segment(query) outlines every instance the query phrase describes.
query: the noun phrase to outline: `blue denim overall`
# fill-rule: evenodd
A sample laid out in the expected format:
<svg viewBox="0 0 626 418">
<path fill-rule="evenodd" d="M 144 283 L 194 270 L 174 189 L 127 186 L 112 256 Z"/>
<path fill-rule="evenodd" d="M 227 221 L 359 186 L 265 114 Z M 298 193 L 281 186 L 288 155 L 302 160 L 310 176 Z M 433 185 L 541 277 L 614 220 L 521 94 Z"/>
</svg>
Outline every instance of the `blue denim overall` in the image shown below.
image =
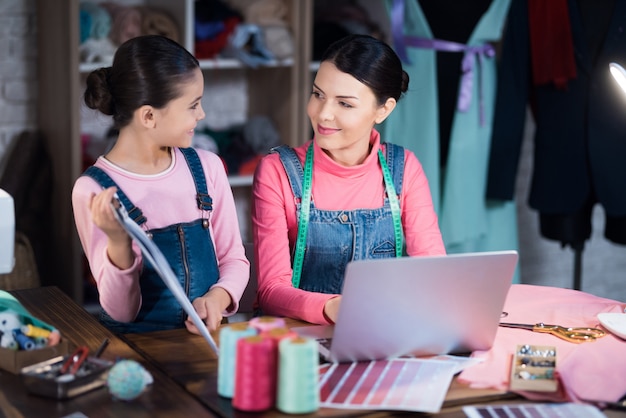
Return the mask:
<svg viewBox="0 0 626 418">
<path fill-rule="evenodd" d="M 313 198 L 311 201 L 309 221 L 305 251 L 299 288 L 309 291 L 337 294 L 341 293 L 346 265 L 353 260 L 396 257 L 394 226 L 388 196 L 385 194 L 383 207 L 375 209 L 341 210 L 335 211 L 316 209 Z M 300 216 L 304 173 L 302 165 L 293 149 L 286 146 L 278 146 L 271 151 L 278 152 L 288 177 L 296 203 L 297 215 Z M 395 190 L 397 195 L 401 193 L 404 169 L 404 148 L 393 144 L 386 144 L 385 158 L 392 175 Z"/>
<path fill-rule="evenodd" d="M 188 297 L 192 301 L 196 298 L 202 296 L 218 281 L 219 273 L 215 249 L 210 235 L 208 216 L 188 223 L 181 223 L 146 231 L 164 255 Z M 135 320 L 129 323 L 116 322 L 102 309 L 99 316 L 102 323 L 115 333 L 134 333 L 179 328 L 183 327 L 187 315 L 148 260 L 144 258 L 144 264 L 140 279 L 142 306 Z M 193 148 L 181 148 L 191 172 L 196 188 L 196 206 L 203 211 L 212 211 L 212 198 L 208 195 L 206 180 L 199 157 Z M 93 178 L 104 187 L 117 186 L 118 190 L 117 194 L 131 218 L 140 225 L 146 222 L 141 210 L 135 206 L 109 176 L 99 168 L 91 166 L 83 173 Z"/>
</svg>

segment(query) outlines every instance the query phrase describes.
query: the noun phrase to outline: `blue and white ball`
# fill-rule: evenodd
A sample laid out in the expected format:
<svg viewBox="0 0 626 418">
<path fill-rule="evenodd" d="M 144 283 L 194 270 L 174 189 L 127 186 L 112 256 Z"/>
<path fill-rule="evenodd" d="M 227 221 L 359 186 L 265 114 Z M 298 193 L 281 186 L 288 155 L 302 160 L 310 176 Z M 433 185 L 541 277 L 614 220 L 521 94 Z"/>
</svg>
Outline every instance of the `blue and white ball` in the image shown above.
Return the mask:
<svg viewBox="0 0 626 418">
<path fill-rule="evenodd" d="M 107 381 L 107 386 L 111 394 L 118 399 L 128 401 L 137 398 L 144 390 L 146 386 L 152 383 L 152 377 L 146 369 L 140 364 L 133 360 L 119 360 L 109 371 Z"/>
</svg>

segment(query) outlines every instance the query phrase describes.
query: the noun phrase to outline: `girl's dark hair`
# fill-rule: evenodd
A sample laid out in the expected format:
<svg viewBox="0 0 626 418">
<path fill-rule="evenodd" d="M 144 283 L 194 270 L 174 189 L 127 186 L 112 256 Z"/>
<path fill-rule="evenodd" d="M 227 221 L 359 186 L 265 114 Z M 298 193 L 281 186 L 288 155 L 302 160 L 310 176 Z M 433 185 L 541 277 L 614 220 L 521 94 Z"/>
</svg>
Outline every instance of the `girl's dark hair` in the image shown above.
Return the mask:
<svg viewBox="0 0 626 418">
<path fill-rule="evenodd" d="M 183 47 L 171 39 L 156 35 L 147 35 L 133 38 L 123 43 L 117 50 L 111 67 L 101 68 L 93 71 L 87 76 L 84 97 L 85 104 L 90 108 L 96 109 L 107 115 L 113 116 L 114 127 L 118 129 L 128 125 L 132 119 L 134 111 L 145 104 L 161 109 L 181 94 L 179 87 L 191 78 L 195 69 L 199 67 L 198 60 Z"/>
<path fill-rule="evenodd" d="M 371 36 L 355 34 L 347 36 L 336 41 L 330 45 L 323 55 L 321 61 L 333 63 L 339 70 L 352 76 L 369 87 L 375 95 L 380 106 L 390 97 L 398 101 L 408 89 L 409 77 L 402 67 L 402 63 L 397 55 L 389 45 Z"/>
</svg>

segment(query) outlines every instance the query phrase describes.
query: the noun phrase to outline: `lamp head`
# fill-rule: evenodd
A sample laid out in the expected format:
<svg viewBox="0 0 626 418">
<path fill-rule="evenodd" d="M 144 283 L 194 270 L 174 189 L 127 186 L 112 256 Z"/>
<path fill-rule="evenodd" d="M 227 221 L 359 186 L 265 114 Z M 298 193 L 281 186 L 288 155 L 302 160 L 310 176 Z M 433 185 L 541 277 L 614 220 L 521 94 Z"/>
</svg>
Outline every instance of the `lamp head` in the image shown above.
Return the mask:
<svg viewBox="0 0 626 418">
<path fill-rule="evenodd" d="M 626 70 L 620 65 L 613 62 L 609 64 L 609 68 L 612 75 L 624 93 L 626 94 Z"/>
</svg>

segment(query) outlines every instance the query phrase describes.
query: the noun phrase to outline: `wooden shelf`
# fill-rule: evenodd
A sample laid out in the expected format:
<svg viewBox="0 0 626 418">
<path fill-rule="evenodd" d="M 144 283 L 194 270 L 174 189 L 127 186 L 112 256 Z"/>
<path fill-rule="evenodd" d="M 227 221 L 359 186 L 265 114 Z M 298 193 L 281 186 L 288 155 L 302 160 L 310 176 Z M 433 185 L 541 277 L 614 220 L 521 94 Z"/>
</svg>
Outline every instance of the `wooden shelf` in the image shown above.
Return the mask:
<svg viewBox="0 0 626 418">
<path fill-rule="evenodd" d="M 50 272 L 42 272 L 42 282 L 46 285 L 56 285 L 78 303 L 84 302 L 84 263 L 81 246 L 75 228 L 71 204 L 71 190 L 82 169 L 81 146 L 81 105 L 84 76 L 95 69 L 110 66 L 110 62 L 79 63 L 79 20 L 80 0 L 36 0 L 38 18 L 38 126 L 44 138 L 52 161 L 54 185 L 50 217 L 53 221 L 53 235 L 49 244 L 52 259 L 57 261 Z M 288 10 L 287 17 L 293 38 L 296 55 L 291 59 L 273 62 L 266 66 L 250 69 L 234 59 L 201 59 L 201 67 L 205 72 L 229 70 L 242 72 L 246 78 L 249 116 L 265 115 L 274 123 L 283 142 L 296 146 L 308 139 L 309 125 L 305 110 L 310 90 L 310 74 L 307 70 L 311 55 L 312 37 L 313 0 L 285 0 Z M 161 9 L 169 13 L 180 29 L 180 42 L 190 51 L 194 51 L 194 0 L 113 0 L 121 4 L 141 4 Z M 233 176 L 228 179 L 238 194 L 246 195 L 246 188 L 252 185 L 252 176 Z"/>
</svg>

